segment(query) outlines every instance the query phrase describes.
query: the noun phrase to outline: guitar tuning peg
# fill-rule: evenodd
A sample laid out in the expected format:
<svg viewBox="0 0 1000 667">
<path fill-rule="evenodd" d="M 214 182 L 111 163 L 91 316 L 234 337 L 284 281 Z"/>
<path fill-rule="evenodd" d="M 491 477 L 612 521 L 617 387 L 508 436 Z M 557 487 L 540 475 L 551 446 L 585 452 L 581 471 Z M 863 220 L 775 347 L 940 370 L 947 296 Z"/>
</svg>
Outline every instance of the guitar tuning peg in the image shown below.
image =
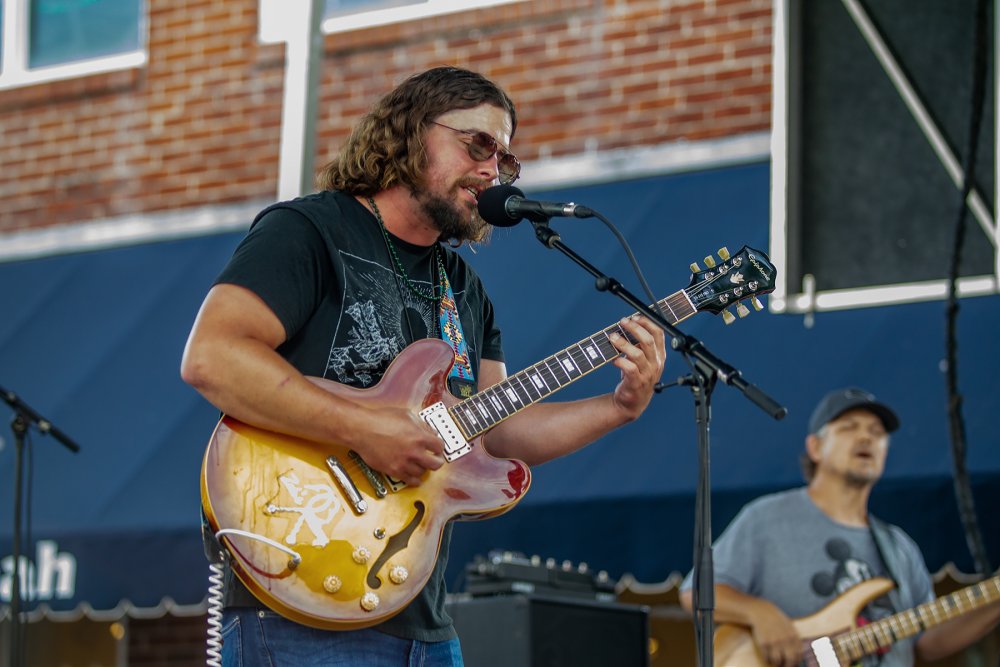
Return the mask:
<svg viewBox="0 0 1000 667">
<path fill-rule="evenodd" d="M 726 325 L 732 324 L 736 319 L 732 312 L 727 309 L 721 310 L 721 314 Z"/>
<path fill-rule="evenodd" d="M 741 303 L 737 304 L 737 313 L 740 318 L 746 317 L 750 313 L 749 309 L 745 304 L 741 302 Z"/>
<path fill-rule="evenodd" d="M 729 260 L 731 256 L 729 251 L 727 247 L 722 247 L 717 252 L 718 256 L 724 261 Z"/>
<path fill-rule="evenodd" d="M 697 262 L 692 262 L 690 265 L 690 269 L 692 273 L 697 273 L 701 270 Z"/>
<path fill-rule="evenodd" d="M 763 310 L 763 305 L 761 301 L 755 296 L 751 298 L 751 302 L 755 310 L 759 311 Z"/>
<path fill-rule="evenodd" d="M 715 267 L 716 263 L 713 257 L 710 255 L 705 257 L 703 261 L 706 266 L 711 269 Z"/>
</svg>

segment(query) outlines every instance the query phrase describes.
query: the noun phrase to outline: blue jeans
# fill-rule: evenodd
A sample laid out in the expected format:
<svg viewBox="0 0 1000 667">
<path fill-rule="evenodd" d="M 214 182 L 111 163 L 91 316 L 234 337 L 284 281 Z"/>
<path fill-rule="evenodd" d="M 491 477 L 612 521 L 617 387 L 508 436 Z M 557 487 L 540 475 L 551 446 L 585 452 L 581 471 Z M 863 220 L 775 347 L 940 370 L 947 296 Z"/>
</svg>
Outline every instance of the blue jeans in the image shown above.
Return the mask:
<svg viewBox="0 0 1000 667">
<path fill-rule="evenodd" d="M 348 631 L 327 631 L 313 628 L 290 621 L 271 611 L 248 608 L 225 608 L 222 619 L 222 667 L 381 667 L 463 667 L 459 639 L 439 642 L 424 642 L 399 638 L 371 629 Z"/>
</svg>

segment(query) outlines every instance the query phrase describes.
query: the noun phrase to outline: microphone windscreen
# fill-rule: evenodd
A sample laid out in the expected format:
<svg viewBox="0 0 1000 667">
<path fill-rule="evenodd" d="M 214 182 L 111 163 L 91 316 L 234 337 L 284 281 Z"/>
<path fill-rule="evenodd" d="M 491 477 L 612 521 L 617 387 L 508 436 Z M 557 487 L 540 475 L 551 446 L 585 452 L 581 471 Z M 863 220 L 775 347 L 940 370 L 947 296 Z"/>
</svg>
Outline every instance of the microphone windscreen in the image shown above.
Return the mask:
<svg viewBox="0 0 1000 667">
<path fill-rule="evenodd" d="M 482 192 L 478 200 L 477 208 L 481 217 L 488 223 L 494 226 L 505 227 L 516 225 L 521 221 L 522 216 L 514 217 L 507 211 L 506 203 L 511 196 L 523 197 L 523 191 L 511 185 L 498 185 L 489 188 Z"/>
</svg>

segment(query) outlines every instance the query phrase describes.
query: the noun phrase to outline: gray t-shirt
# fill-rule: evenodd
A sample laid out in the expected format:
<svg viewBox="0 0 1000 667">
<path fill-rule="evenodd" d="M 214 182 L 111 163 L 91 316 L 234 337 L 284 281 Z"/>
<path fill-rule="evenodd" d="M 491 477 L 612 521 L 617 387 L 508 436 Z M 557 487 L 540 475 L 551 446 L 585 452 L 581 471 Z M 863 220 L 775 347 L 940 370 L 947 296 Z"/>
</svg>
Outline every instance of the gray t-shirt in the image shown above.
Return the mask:
<svg viewBox="0 0 1000 667">
<path fill-rule="evenodd" d="M 880 555 L 870 529 L 837 524 L 815 505 L 803 487 L 761 497 L 746 505 L 716 541 L 713 552 L 715 583 L 728 585 L 749 595 L 770 600 L 792 619 L 810 615 L 822 609 L 850 587 L 873 577 L 891 577 Z M 861 611 L 859 624 L 880 619 L 933 599 L 932 581 L 916 544 L 898 527 L 890 526 L 902 571 L 898 575 L 906 580 L 899 609 L 894 609 L 887 595 L 873 600 Z M 862 664 L 886 667 L 911 667 L 914 662 L 913 648 L 915 637 L 895 643 L 886 655 L 868 657 Z M 691 572 L 681 585 L 683 590 L 691 589 Z"/>
</svg>

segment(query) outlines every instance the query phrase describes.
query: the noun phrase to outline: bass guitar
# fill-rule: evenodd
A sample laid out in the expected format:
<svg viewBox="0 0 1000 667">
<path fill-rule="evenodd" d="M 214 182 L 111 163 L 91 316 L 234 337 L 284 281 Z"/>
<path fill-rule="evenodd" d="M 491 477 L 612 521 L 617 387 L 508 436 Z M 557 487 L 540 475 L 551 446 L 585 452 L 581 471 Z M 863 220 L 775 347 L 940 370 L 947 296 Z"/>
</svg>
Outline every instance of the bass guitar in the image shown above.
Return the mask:
<svg viewBox="0 0 1000 667">
<path fill-rule="evenodd" d="M 361 628 L 380 623 L 403 609 L 422 589 L 434 569 L 444 526 L 451 519 L 471 520 L 496 516 L 512 508 L 530 487 L 530 471 L 522 461 L 491 457 L 481 444 L 482 435 L 495 425 L 617 357 L 609 337 L 625 331 L 615 324 L 462 401 L 445 389 L 454 356 L 448 343 L 430 338 L 412 343 L 392 362 L 376 386 L 359 390 L 322 378 L 308 378 L 327 391 L 355 402 L 411 409 L 433 428 L 443 441 L 446 462 L 439 470 L 426 472 L 419 486 L 409 486 L 368 466 L 356 452 L 345 447 L 317 443 L 261 429 L 223 415 L 204 453 L 201 481 L 202 504 L 208 523 L 228 552 L 230 565 L 239 579 L 264 604 L 285 617 L 310 626 L 332 630 Z M 669 322 L 678 322 L 702 310 L 733 317 L 726 307 L 736 304 L 742 316 L 748 310 L 742 301 L 749 298 L 759 310 L 762 306 L 756 297 L 774 290 L 775 270 L 764 253 L 744 246 L 735 256 L 720 249 L 718 264 L 709 256 L 706 271 L 693 264 L 691 285 L 656 303 Z"/>
<path fill-rule="evenodd" d="M 844 667 L 931 627 L 960 616 L 1000 599 L 1000 575 L 910 609 L 856 628 L 858 613 L 868 604 L 894 587 L 893 580 L 880 577 L 867 580 L 849 589 L 815 614 L 792 621 L 803 640 L 804 656 L 803 664 L 820 667 Z M 769 667 L 759 652 L 747 627 L 723 624 L 717 630 L 714 642 L 714 667 Z"/>
</svg>

